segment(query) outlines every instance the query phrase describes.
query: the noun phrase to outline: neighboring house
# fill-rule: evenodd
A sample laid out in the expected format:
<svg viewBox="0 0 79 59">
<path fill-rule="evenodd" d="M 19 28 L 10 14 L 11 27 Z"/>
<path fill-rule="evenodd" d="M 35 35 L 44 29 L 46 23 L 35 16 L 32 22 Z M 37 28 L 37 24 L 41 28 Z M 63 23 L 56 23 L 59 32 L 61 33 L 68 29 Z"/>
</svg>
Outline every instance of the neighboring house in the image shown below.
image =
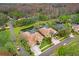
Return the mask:
<svg viewBox="0 0 79 59">
<path fill-rule="evenodd" d="M 28 32 L 23 32 L 22 35 L 27 41 L 28 43 L 31 47 L 37 44 L 38 43 L 40 43 L 42 41 L 43 37 L 39 32 L 32 33 Z"/>
<path fill-rule="evenodd" d="M 52 34 L 56 34 L 57 32 L 57 31 L 51 28 L 42 27 L 44 28 L 41 28 L 38 30 L 41 34 L 42 35 L 47 37 L 51 37 Z"/>
<path fill-rule="evenodd" d="M 73 28 L 75 32 L 79 32 L 79 25 L 73 25 Z"/>
</svg>

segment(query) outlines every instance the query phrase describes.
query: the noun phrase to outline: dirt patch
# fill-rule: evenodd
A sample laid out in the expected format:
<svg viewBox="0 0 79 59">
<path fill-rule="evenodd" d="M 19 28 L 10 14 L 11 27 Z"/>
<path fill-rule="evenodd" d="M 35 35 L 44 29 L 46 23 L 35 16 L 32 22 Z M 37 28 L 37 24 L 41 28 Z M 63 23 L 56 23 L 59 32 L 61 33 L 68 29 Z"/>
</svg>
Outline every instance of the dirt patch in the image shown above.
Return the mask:
<svg viewBox="0 0 79 59">
<path fill-rule="evenodd" d="M 0 51 L 0 56 L 12 56 L 12 54 L 10 52 L 6 51 Z"/>
</svg>

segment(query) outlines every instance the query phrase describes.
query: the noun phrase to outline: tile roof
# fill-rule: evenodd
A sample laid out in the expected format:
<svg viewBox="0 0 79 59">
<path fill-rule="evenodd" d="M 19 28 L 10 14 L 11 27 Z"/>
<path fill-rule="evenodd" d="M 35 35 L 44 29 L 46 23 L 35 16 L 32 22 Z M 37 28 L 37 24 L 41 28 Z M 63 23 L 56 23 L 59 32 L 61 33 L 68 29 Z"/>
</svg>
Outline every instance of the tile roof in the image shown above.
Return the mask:
<svg viewBox="0 0 79 59">
<path fill-rule="evenodd" d="M 39 31 L 42 35 L 47 36 L 51 36 L 51 34 L 53 34 L 57 33 L 57 31 L 51 28 L 47 28 L 43 27 L 45 28 L 40 28 Z"/>
<path fill-rule="evenodd" d="M 51 34 L 53 34 L 57 33 L 57 31 L 51 28 L 46 28 L 45 27 L 37 29 L 40 30 L 38 32 L 34 32 L 32 33 L 28 31 L 24 32 L 22 32 L 22 35 L 27 41 L 30 46 L 33 46 L 37 44 L 37 42 L 41 42 L 45 35 L 46 36 L 51 36 Z"/>
<path fill-rule="evenodd" d="M 39 41 L 39 42 L 42 41 L 43 37 L 40 33 L 37 32 L 33 33 L 28 32 L 24 32 L 23 35 L 23 36 L 28 42 L 30 46 L 33 46 L 38 43 L 36 42 Z"/>
</svg>

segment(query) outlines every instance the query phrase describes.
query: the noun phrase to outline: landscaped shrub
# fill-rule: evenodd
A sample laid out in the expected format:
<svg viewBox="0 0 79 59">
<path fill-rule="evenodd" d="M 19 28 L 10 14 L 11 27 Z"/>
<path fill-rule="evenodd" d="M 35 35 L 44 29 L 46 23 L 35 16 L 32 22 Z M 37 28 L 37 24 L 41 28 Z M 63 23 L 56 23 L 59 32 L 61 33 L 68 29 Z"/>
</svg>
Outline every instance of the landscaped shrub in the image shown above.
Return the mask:
<svg viewBox="0 0 79 59">
<path fill-rule="evenodd" d="M 69 35 L 72 31 L 72 27 L 70 23 L 66 23 L 62 25 L 64 26 L 62 28 L 58 30 L 58 34 L 57 35 L 61 37 L 65 37 L 69 36 Z"/>
</svg>

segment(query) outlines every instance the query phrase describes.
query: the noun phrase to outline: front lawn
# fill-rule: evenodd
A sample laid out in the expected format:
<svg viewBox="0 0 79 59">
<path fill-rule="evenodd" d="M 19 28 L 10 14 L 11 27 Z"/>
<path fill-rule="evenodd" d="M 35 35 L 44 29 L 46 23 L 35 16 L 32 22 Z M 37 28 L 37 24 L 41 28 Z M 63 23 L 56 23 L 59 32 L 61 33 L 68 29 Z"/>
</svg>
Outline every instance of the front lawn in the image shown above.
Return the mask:
<svg viewBox="0 0 79 59">
<path fill-rule="evenodd" d="M 49 37 L 45 37 L 41 43 L 40 46 L 41 51 L 43 51 L 48 48 L 52 45 L 53 45 L 51 41 L 51 38 Z"/>
</svg>

